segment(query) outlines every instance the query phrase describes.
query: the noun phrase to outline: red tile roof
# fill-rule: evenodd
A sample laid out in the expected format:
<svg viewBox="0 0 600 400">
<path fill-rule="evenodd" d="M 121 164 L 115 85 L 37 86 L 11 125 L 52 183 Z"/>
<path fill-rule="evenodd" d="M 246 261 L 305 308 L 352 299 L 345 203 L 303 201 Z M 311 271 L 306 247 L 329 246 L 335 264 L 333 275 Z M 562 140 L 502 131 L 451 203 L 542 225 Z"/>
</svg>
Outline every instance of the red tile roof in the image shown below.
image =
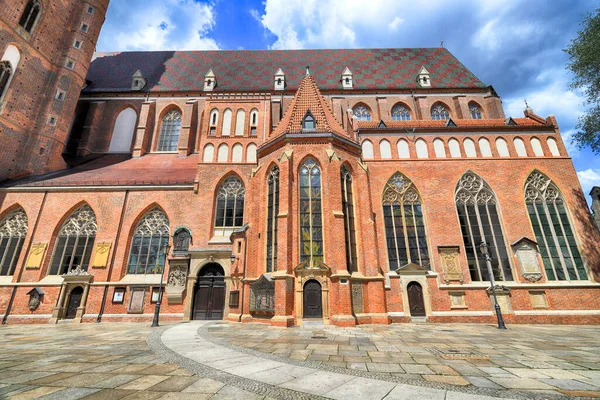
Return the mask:
<svg viewBox="0 0 600 400">
<path fill-rule="evenodd" d="M 415 120 L 403 121 L 394 120 L 388 121 L 384 121 L 384 123 L 388 129 L 401 128 L 419 128 L 426 129 L 445 128 L 447 121 L 431 120 Z M 459 128 L 465 127 L 466 128 L 495 128 L 506 127 L 505 119 L 451 119 L 457 126 Z M 517 125 L 521 127 L 544 126 L 548 126 L 539 122 L 529 118 L 513 118 Z M 376 121 L 358 121 L 359 129 L 376 129 L 381 122 Z"/>
<path fill-rule="evenodd" d="M 196 175 L 199 156 L 195 154 L 185 157 L 179 158 L 177 154 L 150 154 L 137 158 L 131 158 L 121 155 L 105 155 L 86 163 L 73 168 L 42 176 L 27 178 L 21 181 L 9 183 L 10 187 L 47 187 L 70 186 L 99 186 L 152 185 L 193 184 Z"/>
<path fill-rule="evenodd" d="M 393 90 L 418 88 L 416 78 L 423 65 L 429 71 L 433 88 L 486 88 L 484 84 L 445 48 L 405 48 L 401 49 L 331 49 L 309 50 L 258 50 L 224 51 L 169 51 L 145 52 L 98 53 L 90 66 L 87 78 L 90 83 L 83 93 L 122 92 L 131 92 L 132 75 L 139 69 L 148 82 L 143 91 L 164 92 L 203 92 L 204 76 L 211 68 L 216 76 L 217 84 L 214 92 L 261 91 L 273 91 L 274 75 L 279 67 L 285 73 L 287 88 L 294 91 L 298 88 L 308 64 L 320 90 L 341 90 L 341 73 L 347 67 L 352 71 L 354 90 Z"/>
</svg>

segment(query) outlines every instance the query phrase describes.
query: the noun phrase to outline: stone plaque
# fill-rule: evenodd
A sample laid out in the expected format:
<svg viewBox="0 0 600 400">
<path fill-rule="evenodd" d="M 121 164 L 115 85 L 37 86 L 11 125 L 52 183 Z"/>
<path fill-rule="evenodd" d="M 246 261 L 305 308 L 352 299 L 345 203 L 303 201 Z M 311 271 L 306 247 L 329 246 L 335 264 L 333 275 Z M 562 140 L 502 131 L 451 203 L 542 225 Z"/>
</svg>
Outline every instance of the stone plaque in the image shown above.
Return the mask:
<svg viewBox="0 0 600 400">
<path fill-rule="evenodd" d="M 464 290 L 459 292 L 449 292 L 450 299 L 451 305 L 451 309 L 463 309 L 467 308 L 465 301 L 465 294 Z"/>
<path fill-rule="evenodd" d="M 107 266 L 111 245 L 111 243 L 98 243 L 93 257 L 92 267 L 99 268 L 103 268 Z"/>
<path fill-rule="evenodd" d="M 523 238 L 513 244 L 512 247 L 516 254 L 521 270 L 522 276 L 527 280 L 533 282 L 541 279 L 542 275 L 537 255 L 537 243 L 527 238 Z"/>
<path fill-rule="evenodd" d="M 139 288 L 141 287 L 136 288 L 134 287 L 131 291 L 131 296 L 128 311 L 128 313 L 139 313 L 139 314 L 143 313 L 144 303 L 145 292 L 146 288 Z"/>
<path fill-rule="evenodd" d="M 352 309 L 355 314 L 359 314 L 364 313 L 363 297 L 362 284 L 360 281 L 352 281 L 351 283 Z"/>
<path fill-rule="evenodd" d="M 531 291 L 529 292 L 531 304 L 533 309 L 545 308 L 549 308 L 548 304 L 547 299 L 545 292 L 546 291 Z"/>
<path fill-rule="evenodd" d="M 274 312 L 275 285 L 269 274 L 264 274 L 256 281 L 251 286 L 250 311 L 269 312 Z"/>
<path fill-rule="evenodd" d="M 45 254 L 46 249 L 48 244 L 42 243 L 36 243 L 38 244 L 33 244 L 29 253 L 26 264 L 26 268 L 31 269 L 37 269 L 41 267 Z"/>
<path fill-rule="evenodd" d="M 440 257 L 443 270 L 443 278 L 447 285 L 452 281 L 458 281 L 463 284 L 463 276 L 459 261 L 459 246 L 439 246 L 438 250 Z"/>
</svg>

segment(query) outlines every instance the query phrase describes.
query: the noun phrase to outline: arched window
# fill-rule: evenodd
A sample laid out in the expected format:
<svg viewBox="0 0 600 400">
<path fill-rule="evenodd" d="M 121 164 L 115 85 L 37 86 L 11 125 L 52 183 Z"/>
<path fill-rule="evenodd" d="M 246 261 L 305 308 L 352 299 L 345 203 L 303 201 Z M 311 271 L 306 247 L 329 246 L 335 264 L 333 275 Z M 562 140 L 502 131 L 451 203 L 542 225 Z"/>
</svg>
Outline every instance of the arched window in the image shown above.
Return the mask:
<svg viewBox="0 0 600 400">
<path fill-rule="evenodd" d="M 314 117 L 310 111 L 309 109 L 302 120 L 302 131 L 306 131 L 310 132 L 316 130 L 316 122 Z"/>
<path fill-rule="evenodd" d="M 203 158 L 203 162 L 208 163 L 212 163 L 214 158 L 214 145 L 212 144 L 207 144 L 204 149 Z"/>
<path fill-rule="evenodd" d="M 237 136 L 243 136 L 245 131 L 245 114 L 246 114 L 244 110 L 241 109 L 237 111 L 236 119 L 235 134 Z"/>
<path fill-rule="evenodd" d="M 19 24 L 29 33 L 31 33 L 36 23 L 41 11 L 41 6 L 39 0 L 30 0 L 27 4 L 20 19 Z"/>
<path fill-rule="evenodd" d="M 373 149 L 373 145 L 371 141 L 367 140 L 366 140 L 362 142 L 362 155 L 364 159 L 373 159 L 374 157 Z"/>
<path fill-rule="evenodd" d="M 357 264 L 357 252 L 355 226 L 354 209 L 352 179 L 352 175 L 346 166 L 342 166 L 341 171 L 342 199 L 342 208 L 344 215 L 344 230 L 345 236 L 346 258 L 347 269 L 350 273 L 358 271 Z"/>
<path fill-rule="evenodd" d="M 389 266 L 391 271 L 410 263 L 414 263 L 429 268 L 430 260 L 429 256 L 424 222 L 420 197 L 413 183 L 405 176 L 397 171 L 387 182 L 384 189 L 382 202 Z"/>
<path fill-rule="evenodd" d="M 224 111 L 223 122 L 222 131 L 221 135 L 224 136 L 231 136 L 232 112 L 229 108 Z"/>
<path fill-rule="evenodd" d="M 160 133 L 157 151 L 177 151 L 178 147 L 178 142 L 181 126 L 181 113 L 177 110 L 170 110 L 163 118 Z"/>
<path fill-rule="evenodd" d="M 236 175 L 231 175 L 222 182 L 217 191 L 215 222 L 215 236 L 229 236 L 236 228 L 240 228 L 243 224 L 245 191 L 242 181 Z"/>
<path fill-rule="evenodd" d="M 27 216 L 23 210 L 19 209 L 9 214 L 0 224 L 0 276 L 13 275 L 19 256 L 21 252 L 24 240 L 27 233 L 28 225 Z"/>
<path fill-rule="evenodd" d="M 267 223 L 266 238 L 267 242 L 266 251 L 266 272 L 269 273 L 277 270 L 277 243 L 278 221 L 277 216 L 279 212 L 279 168 L 275 165 L 269 173 L 267 180 L 268 192 L 267 217 Z"/>
<path fill-rule="evenodd" d="M 359 121 L 371 121 L 371 112 L 369 108 L 368 108 L 364 105 L 360 104 L 360 105 L 355 106 L 353 110 L 353 115 L 357 117 Z"/>
<path fill-rule="evenodd" d="M 391 150 L 391 146 L 389 141 L 385 139 L 384 139 L 379 142 L 380 151 L 380 158 L 385 159 L 391 159 L 392 157 Z"/>
<path fill-rule="evenodd" d="M 87 271 L 94 243 L 97 230 L 96 218 L 92 209 L 87 205 L 83 205 L 71 214 L 60 229 L 57 239 L 50 267 L 50 275 L 60 275 L 65 274 L 72 270 L 79 269 Z"/>
<path fill-rule="evenodd" d="M 500 157 L 509 157 L 510 155 L 507 144 L 506 140 L 502 138 L 497 138 L 496 141 L 496 146 Z"/>
<path fill-rule="evenodd" d="M 476 149 L 474 141 L 472 139 L 466 138 L 463 143 L 465 151 L 466 156 L 469 157 L 477 157 Z"/>
<path fill-rule="evenodd" d="M 250 115 L 250 134 L 252 135 L 256 135 L 257 133 L 258 119 L 258 110 L 256 109 L 252 109 Z"/>
<path fill-rule="evenodd" d="M 462 157 L 460 146 L 460 144 L 457 139 L 451 138 L 448 143 L 450 152 L 452 158 L 458 158 Z"/>
<path fill-rule="evenodd" d="M 588 280 L 587 275 L 575 240 L 574 233 L 568 218 L 565 200 L 556 185 L 546 176 L 538 171 L 533 171 L 525 183 L 525 197 L 529 215 L 539 248 L 548 280 Z"/>
<path fill-rule="evenodd" d="M 558 148 L 556 140 L 552 138 L 548 138 L 547 141 L 548 146 L 553 157 L 554 156 L 560 156 L 560 152 Z"/>
<path fill-rule="evenodd" d="M 489 140 L 485 138 L 480 138 L 479 141 L 479 146 L 481 153 L 483 157 L 492 157 L 492 154 Z"/>
<path fill-rule="evenodd" d="M 447 109 L 444 105 L 440 103 L 436 103 L 431 109 L 431 119 L 434 120 L 448 120 L 450 117 L 449 111 Z"/>
<path fill-rule="evenodd" d="M 433 143 L 434 145 L 434 149 L 436 158 L 446 158 L 446 153 L 444 144 L 443 140 L 439 139 L 435 139 Z"/>
<path fill-rule="evenodd" d="M 514 144 L 516 152 L 519 157 L 527 157 L 527 153 L 524 141 L 520 138 L 515 138 L 514 140 Z"/>
<path fill-rule="evenodd" d="M 469 110 L 473 119 L 482 119 L 482 114 L 481 109 L 479 105 L 475 103 L 470 103 L 469 106 Z"/>
<path fill-rule="evenodd" d="M 232 162 L 236 163 L 240 163 L 242 162 L 243 154 L 243 147 L 241 144 L 237 143 L 232 148 Z"/>
<path fill-rule="evenodd" d="M 246 151 L 246 162 L 251 163 L 255 163 L 257 159 L 257 146 L 252 143 L 247 146 Z"/>
<path fill-rule="evenodd" d="M 418 139 L 415 146 L 416 148 L 417 158 L 427 158 L 429 157 L 428 152 L 428 148 L 427 144 L 424 140 L 420 139 Z"/>
<path fill-rule="evenodd" d="M 486 260 L 479 250 L 479 246 L 483 239 L 487 243 L 492 261 L 492 268 L 495 280 L 500 281 L 509 281 L 513 279 L 509 258 L 506 247 L 501 224 L 496 206 L 497 202 L 495 195 L 487 183 L 479 176 L 471 172 L 467 172 L 461 178 L 456 186 L 455 198 L 470 274 L 472 281 L 489 281 L 489 277 L 486 264 Z"/>
<path fill-rule="evenodd" d="M 8 83 L 9 83 L 12 72 L 11 64 L 7 61 L 2 61 L 0 64 L 0 100 L 3 100 L 4 95 L 8 88 Z"/>
<path fill-rule="evenodd" d="M 306 262 L 309 267 L 317 266 L 323 259 L 323 239 L 322 218 L 321 195 L 321 172 L 314 159 L 308 158 L 301 167 L 299 175 L 300 195 L 300 262 Z"/>
<path fill-rule="evenodd" d="M 151 274 L 162 273 L 165 263 L 165 256 L 163 248 L 169 242 L 170 228 L 169 221 L 166 215 L 160 208 L 156 207 L 146 213 L 137 226 L 133 235 L 128 266 L 128 274 Z"/>
<path fill-rule="evenodd" d="M 137 119 L 137 113 L 131 108 L 127 108 L 119 113 L 116 119 L 109 147 L 108 152 L 123 153 L 129 153 L 131 149 L 134 132 Z"/>
<path fill-rule="evenodd" d="M 409 145 L 407 141 L 403 139 L 400 139 L 397 143 L 397 147 L 399 158 L 407 159 L 410 158 L 410 154 Z"/>
<path fill-rule="evenodd" d="M 211 111 L 209 125 L 209 133 L 212 137 L 212 135 L 216 135 L 216 132 L 218 124 L 219 112 L 216 108 Z"/>
<path fill-rule="evenodd" d="M 391 116 L 392 114 L 392 120 L 411 120 L 411 116 L 410 111 L 408 108 L 401 104 L 396 104 L 392 109 Z"/>
<path fill-rule="evenodd" d="M 531 145 L 534 153 L 536 157 L 542 157 L 544 156 L 544 152 L 542 146 L 541 147 L 541 142 L 540 140 L 536 138 L 532 138 L 530 142 Z"/>
<path fill-rule="evenodd" d="M 223 143 L 218 147 L 217 162 L 227 162 L 228 160 L 229 152 L 229 148 L 227 144 Z"/>
</svg>

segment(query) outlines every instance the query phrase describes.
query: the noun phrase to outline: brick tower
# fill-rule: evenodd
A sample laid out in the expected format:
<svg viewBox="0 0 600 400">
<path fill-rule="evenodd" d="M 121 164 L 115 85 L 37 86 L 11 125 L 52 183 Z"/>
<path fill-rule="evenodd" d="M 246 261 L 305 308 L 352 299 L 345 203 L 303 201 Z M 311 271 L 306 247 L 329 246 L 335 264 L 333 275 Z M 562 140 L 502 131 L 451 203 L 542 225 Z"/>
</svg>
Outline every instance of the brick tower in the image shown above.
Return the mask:
<svg viewBox="0 0 600 400">
<path fill-rule="evenodd" d="M 0 181 L 33 174 L 40 174 L 57 170 L 66 167 L 62 157 L 80 92 L 85 84 L 85 79 L 101 28 L 104 22 L 109 0 L 0 0 L 0 143 Z"/>
<path fill-rule="evenodd" d="M 592 206 L 591 206 L 596 224 L 600 230 L 600 187 L 596 186 L 594 186 L 591 191 L 590 195 L 592 198 Z"/>
</svg>

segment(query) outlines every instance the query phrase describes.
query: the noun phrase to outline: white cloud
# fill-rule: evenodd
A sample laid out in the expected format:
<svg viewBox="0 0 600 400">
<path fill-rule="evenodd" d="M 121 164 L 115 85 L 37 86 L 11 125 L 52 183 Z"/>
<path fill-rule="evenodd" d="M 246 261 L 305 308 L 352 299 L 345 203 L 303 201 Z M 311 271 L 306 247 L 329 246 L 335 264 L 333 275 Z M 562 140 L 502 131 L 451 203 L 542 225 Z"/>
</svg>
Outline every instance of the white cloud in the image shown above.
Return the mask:
<svg viewBox="0 0 600 400">
<path fill-rule="evenodd" d="M 214 5 L 210 4 L 200 3 L 190 0 L 165 0 L 158 2 L 139 2 L 138 7 L 133 7 L 129 0 L 125 2 L 112 2 L 109 9 L 109 16 L 103 30 L 98 47 L 99 51 L 154 50 L 190 50 L 219 49 L 216 41 L 208 36 L 215 23 Z M 127 25 L 127 29 L 122 28 Z"/>
<path fill-rule="evenodd" d="M 393 21 L 388 24 L 388 29 L 392 31 L 396 31 L 400 24 L 404 22 L 404 19 L 399 17 L 395 17 Z"/>
<path fill-rule="evenodd" d="M 578 177 L 582 187 L 583 191 L 586 196 L 586 199 L 590 200 L 588 196 L 591 190 L 595 186 L 600 186 L 600 169 L 593 169 L 591 168 L 586 170 L 580 171 L 577 172 Z"/>
<path fill-rule="evenodd" d="M 474 34 L 472 41 L 474 47 L 484 51 L 496 51 L 518 40 L 526 40 L 530 37 L 539 35 L 544 30 L 532 23 L 517 23 L 513 24 L 507 23 L 507 19 L 500 16 L 489 21 Z"/>
</svg>

